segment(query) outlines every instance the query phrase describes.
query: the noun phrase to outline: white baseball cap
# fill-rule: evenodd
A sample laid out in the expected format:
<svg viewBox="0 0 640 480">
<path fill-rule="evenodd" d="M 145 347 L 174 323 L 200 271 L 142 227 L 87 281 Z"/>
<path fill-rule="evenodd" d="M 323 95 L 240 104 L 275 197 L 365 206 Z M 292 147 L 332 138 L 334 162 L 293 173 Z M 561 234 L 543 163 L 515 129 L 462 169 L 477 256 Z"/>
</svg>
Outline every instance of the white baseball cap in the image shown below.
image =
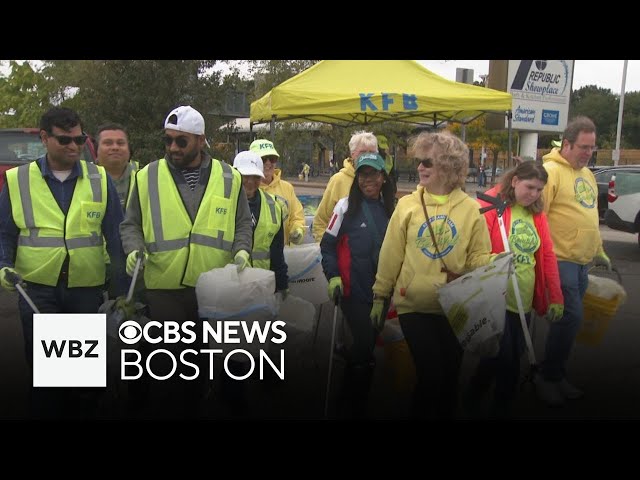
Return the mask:
<svg viewBox="0 0 640 480">
<path fill-rule="evenodd" d="M 196 135 L 205 135 L 205 124 L 203 116 L 196 110 L 190 106 L 179 106 L 170 112 L 166 118 L 164 124 L 164 128 L 189 133 Z"/>
<path fill-rule="evenodd" d="M 243 175 L 253 175 L 265 178 L 263 172 L 264 168 L 262 159 L 257 153 L 250 151 L 243 151 L 238 153 L 234 159 L 233 166 Z"/>
</svg>

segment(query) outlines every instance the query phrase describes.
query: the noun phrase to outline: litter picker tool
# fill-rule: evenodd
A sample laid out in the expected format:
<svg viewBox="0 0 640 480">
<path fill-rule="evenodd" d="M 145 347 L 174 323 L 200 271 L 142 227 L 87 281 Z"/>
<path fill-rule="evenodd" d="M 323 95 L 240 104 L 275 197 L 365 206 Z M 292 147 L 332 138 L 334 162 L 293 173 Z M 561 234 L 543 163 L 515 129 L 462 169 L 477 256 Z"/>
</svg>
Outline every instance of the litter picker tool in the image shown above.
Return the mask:
<svg viewBox="0 0 640 480">
<path fill-rule="evenodd" d="M 530 370 L 528 375 L 526 376 L 525 381 L 532 381 L 538 369 L 530 334 L 527 325 L 516 275 L 512 272 L 511 278 L 523 333 L 527 347 Z M 504 212 L 508 206 L 507 202 L 498 197 L 488 195 L 478 190 L 476 193 L 477 198 L 491 204 L 488 206 L 480 208 L 480 213 L 484 213 L 496 208 L 499 227 L 505 252 L 510 252 L 510 249 L 503 217 Z"/>
<path fill-rule="evenodd" d="M 340 298 L 340 294 L 339 289 L 336 289 L 333 300 L 334 302 L 334 311 L 332 325 L 332 332 L 329 351 L 329 363 L 327 380 L 324 415 L 328 419 L 328 415 L 330 392 L 330 388 L 333 364 L 334 346 L 337 320 L 339 308 Z"/>
<path fill-rule="evenodd" d="M 21 295 L 34 312 L 38 314 L 41 312 L 39 310 L 26 292 L 22 285 L 22 280 L 17 274 L 9 272 L 7 275 L 7 279 L 13 283 L 16 288 Z"/>
</svg>

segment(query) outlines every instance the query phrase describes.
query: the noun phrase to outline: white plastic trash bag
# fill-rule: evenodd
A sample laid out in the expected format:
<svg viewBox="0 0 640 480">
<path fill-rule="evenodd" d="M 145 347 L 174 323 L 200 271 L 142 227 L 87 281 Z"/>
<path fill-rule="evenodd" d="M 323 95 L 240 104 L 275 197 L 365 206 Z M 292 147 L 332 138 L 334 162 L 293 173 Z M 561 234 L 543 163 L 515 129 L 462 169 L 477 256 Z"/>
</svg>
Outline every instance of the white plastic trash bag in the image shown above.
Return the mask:
<svg viewBox="0 0 640 480">
<path fill-rule="evenodd" d="M 289 284 L 290 294 L 301 298 L 316 305 L 329 301 L 327 290 L 329 285 L 323 272 L 321 263 L 322 259 L 319 242 L 297 246 L 285 246 L 284 251 L 284 255 L 288 268 Z"/>
<path fill-rule="evenodd" d="M 498 353 L 500 341 L 504 328 L 506 305 L 506 293 L 512 259 L 512 254 L 498 259 L 488 265 L 479 268 L 445 285 L 438 290 L 439 300 L 453 330 L 463 348 L 482 355 L 493 356 Z"/>
<path fill-rule="evenodd" d="M 245 320 L 263 320 L 272 319 L 278 314 L 278 307 L 275 294 L 275 275 L 273 271 L 256 268 L 246 268 L 239 274 L 235 265 L 231 264 L 221 268 L 213 269 L 200 275 L 196 285 L 196 292 L 200 316 L 213 320 L 224 320 L 228 319 Z"/>
<path fill-rule="evenodd" d="M 314 322 L 316 310 L 315 306 L 311 303 L 301 298 L 292 295 L 288 295 L 284 302 L 280 303 L 278 318 L 286 323 L 284 330 L 287 335 L 286 343 L 273 346 L 271 347 L 277 350 L 284 348 L 286 356 L 289 360 L 297 359 L 302 360 L 304 353 L 309 351 L 312 343 L 314 328 Z"/>
</svg>

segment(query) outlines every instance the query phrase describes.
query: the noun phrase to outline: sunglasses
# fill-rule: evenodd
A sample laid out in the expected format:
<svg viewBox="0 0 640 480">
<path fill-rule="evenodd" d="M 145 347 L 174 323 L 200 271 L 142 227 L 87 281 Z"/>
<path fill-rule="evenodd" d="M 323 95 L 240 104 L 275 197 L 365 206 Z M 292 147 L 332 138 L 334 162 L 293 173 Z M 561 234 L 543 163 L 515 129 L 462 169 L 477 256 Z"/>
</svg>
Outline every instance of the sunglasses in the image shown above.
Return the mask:
<svg viewBox="0 0 640 480">
<path fill-rule="evenodd" d="M 175 142 L 178 147 L 183 149 L 188 146 L 189 140 L 187 137 L 183 136 L 173 137 L 166 135 L 162 137 L 162 138 L 166 146 L 169 147 Z"/>
<path fill-rule="evenodd" d="M 85 144 L 87 140 L 88 136 L 86 135 L 75 136 L 61 135 L 57 135 L 49 134 L 48 136 L 56 139 L 59 144 L 63 146 L 69 145 L 73 141 L 76 145 L 81 146 Z"/>
<path fill-rule="evenodd" d="M 419 160 L 421 159 L 415 159 L 415 161 L 423 166 L 423 167 L 428 168 L 432 168 L 433 166 L 433 160 L 430 158 L 426 158 L 428 159 Z"/>
</svg>

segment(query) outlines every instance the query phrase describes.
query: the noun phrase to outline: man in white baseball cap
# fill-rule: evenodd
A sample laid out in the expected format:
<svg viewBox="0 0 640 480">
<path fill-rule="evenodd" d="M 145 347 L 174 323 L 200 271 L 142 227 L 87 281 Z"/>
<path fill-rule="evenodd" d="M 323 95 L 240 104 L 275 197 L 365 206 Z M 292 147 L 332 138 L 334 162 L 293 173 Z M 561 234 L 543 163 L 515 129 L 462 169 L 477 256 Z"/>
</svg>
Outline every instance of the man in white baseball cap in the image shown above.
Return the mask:
<svg viewBox="0 0 640 480">
<path fill-rule="evenodd" d="M 138 258 L 143 258 L 144 278 L 152 321 L 200 322 L 195 288 L 199 274 L 234 262 L 240 270 L 250 265 L 250 252 L 253 246 L 251 216 L 240 173 L 225 163 L 211 157 L 205 152 L 204 119 L 198 111 L 189 106 L 180 106 L 170 112 L 164 121 L 165 158 L 152 162 L 136 174 L 136 181 L 120 230 L 124 250 L 127 255 L 127 273 L 132 274 Z M 179 384 L 168 397 L 171 404 L 164 411 L 187 415 L 197 415 L 203 387 L 209 372 L 207 355 L 198 355 L 194 361 L 199 367 L 199 377 L 183 383 L 178 375 L 193 376 L 193 369 L 182 366 L 173 374 Z M 169 350 L 183 349 L 189 345 L 161 345 Z M 174 401 L 185 401 L 176 408 L 172 408 Z"/>
<path fill-rule="evenodd" d="M 303 242 L 306 229 L 305 223 L 304 210 L 302 205 L 295 193 L 293 185 L 287 181 L 281 178 L 282 170 L 276 167 L 276 163 L 280 157 L 274 146 L 273 142 L 266 139 L 257 139 L 251 143 L 250 150 L 258 154 L 262 159 L 264 170 L 264 179 L 261 181 L 260 188 L 282 201 L 283 207 L 283 221 L 285 222 L 284 237 L 285 246 L 290 241 L 295 244 L 299 244 Z"/>
</svg>

